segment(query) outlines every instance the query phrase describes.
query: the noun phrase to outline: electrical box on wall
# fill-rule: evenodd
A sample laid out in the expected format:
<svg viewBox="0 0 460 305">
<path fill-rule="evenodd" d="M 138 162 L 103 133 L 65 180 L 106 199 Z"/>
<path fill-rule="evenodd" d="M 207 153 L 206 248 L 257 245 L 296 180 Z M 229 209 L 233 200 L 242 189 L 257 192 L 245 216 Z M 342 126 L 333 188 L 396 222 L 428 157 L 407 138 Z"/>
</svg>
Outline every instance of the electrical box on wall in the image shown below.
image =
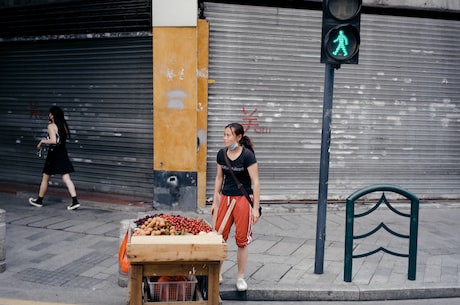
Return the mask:
<svg viewBox="0 0 460 305">
<path fill-rule="evenodd" d="M 196 27 L 197 23 L 198 5 L 197 0 L 152 0 L 152 27 Z"/>
</svg>

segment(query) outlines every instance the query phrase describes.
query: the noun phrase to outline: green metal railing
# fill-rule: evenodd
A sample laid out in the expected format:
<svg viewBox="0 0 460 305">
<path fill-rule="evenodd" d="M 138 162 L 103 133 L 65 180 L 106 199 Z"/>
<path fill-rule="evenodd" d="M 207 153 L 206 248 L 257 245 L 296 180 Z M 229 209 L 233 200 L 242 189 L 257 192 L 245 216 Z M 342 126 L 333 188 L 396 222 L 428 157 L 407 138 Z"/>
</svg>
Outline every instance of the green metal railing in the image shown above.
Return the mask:
<svg viewBox="0 0 460 305">
<path fill-rule="evenodd" d="M 408 257 L 408 280 L 415 280 L 416 276 L 417 245 L 418 229 L 419 200 L 416 196 L 401 188 L 391 185 L 372 185 L 364 188 L 355 192 L 347 198 L 346 207 L 345 253 L 344 276 L 344 282 L 351 282 L 352 278 L 352 262 L 353 258 L 360 258 L 372 255 L 380 251 L 396 256 L 403 257 Z M 410 218 L 410 230 L 409 235 L 401 234 L 392 230 L 382 222 L 372 230 L 365 234 L 354 236 L 354 219 L 368 215 L 375 211 L 383 202 L 390 210 L 399 215 L 405 217 Z M 400 238 L 404 238 L 409 239 L 409 250 L 408 254 L 395 252 L 382 247 L 376 249 L 365 253 L 353 255 L 353 240 L 367 237 L 379 231 L 380 229 L 384 229 L 391 234 Z M 370 193 L 376 192 L 382 192 L 382 196 L 374 206 L 365 212 L 360 214 L 355 214 L 354 209 L 355 201 L 364 196 Z M 392 206 L 385 196 L 385 192 L 393 192 L 401 195 L 411 202 L 410 214 L 400 212 Z"/>
</svg>

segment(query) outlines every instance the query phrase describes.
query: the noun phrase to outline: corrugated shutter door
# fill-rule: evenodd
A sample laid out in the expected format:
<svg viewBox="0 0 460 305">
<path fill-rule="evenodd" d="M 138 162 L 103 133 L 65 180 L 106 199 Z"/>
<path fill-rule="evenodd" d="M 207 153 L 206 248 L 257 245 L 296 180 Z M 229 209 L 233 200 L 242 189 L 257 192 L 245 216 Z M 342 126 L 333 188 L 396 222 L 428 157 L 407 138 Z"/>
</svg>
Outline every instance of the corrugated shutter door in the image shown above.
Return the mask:
<svg viewBox="0 0 460 305">
<path fill-rule="evenodd" d="M 460 72 L 456 69 L 460 63 L 460 57 L 455 53 L 459 46 L 455 37 L 460 37 L 460 26 L 458 21 L 372 15 L 362 15 L 360 65 L 344 65 L 335 74 L 329 189 L 329 199 L 343 199 L 360 187 L 375 183 L 391 183 L 406 188 L 421 198 L 457 198 L 460 194 L 459 119 L 458 104 Z M 207 194 L 212 197 L 216 152 L 222 145 L 223 128 L 228 122 L 237 121 L 248 126 L 247 135 L 253 139 L 259 164 L 263 200 L 316 200 L 319 176 L 324 68 L 319 62 L 321 33 L 321 11 L 211 3 L 206 3 L 205 14 L 210 23 L 209 116 Z"/>
<path fill-rule="evenodd" d="M 77 188 L 123 194 L 152 195 L 153 126 L 152 105 L 152 56 L 151 37 L 120 39 L 28 42 L 19 44 L 11 43 L 0 45 L 0 86 L 1 130 L 0 135 L 2 168 L 0 179 L 3 180 L 38 183 L 44 159 L 34 158 L 35 145 L 39 138 L 46 136 L 46 126 L 49 107 L 53 104 L 59 105 L 65 112 L 73 135 L 68 144 L 69 154 L 76 170 L 72 176 Z M 60 183 L 60 177 L 55 177 L 52 183 Z"/>
</svg>

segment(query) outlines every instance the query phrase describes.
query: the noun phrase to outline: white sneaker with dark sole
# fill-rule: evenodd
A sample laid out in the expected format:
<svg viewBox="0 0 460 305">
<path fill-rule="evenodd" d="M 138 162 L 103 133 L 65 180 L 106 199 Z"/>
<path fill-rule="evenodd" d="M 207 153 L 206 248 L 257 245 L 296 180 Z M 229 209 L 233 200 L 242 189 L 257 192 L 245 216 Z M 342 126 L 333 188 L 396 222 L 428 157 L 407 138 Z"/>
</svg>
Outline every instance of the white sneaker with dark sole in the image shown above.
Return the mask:
<svg viewBox="0 0 460 305">
<path fill-rule="evenodd" d="M 39 203 L 37 199 L 33 198 L 29 198 L 29 200 L 28 200 L 30 205 L 37 207 L 41 207 L 44 205 L 41 203 Z"/>
<path fill-rule="evenodd" d="M 74 210 L 79 208 L 80 206 L 80 204 L 78 203 L 72 203 L 71 205 L 67 207 L 67 210 Z"/>
</svg>

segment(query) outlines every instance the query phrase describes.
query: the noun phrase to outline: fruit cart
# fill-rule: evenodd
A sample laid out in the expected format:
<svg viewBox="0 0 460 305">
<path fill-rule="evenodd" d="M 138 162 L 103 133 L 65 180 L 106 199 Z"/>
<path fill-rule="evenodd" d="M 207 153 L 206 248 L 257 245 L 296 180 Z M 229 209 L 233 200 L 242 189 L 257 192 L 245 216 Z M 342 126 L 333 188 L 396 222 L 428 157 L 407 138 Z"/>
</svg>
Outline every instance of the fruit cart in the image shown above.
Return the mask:
<svg viewBox="0 0 460 305">
<path fill-rule="evenodd" d="M 158 236 L 132 236 L 127 246 L 127 255 L 131 265 L 129 281 L 129 305 L 152 304 L 172 305 L 177 304 L 194 304 L 201 305 L 210 304 L 214 305 L 219 304 L 219 274 L 221 261 L 225 260 L 227 256 L 227 245 L 223 240 L 221 235 L 213 234 L 202 234 L 198 235 Z M 154 302 L 148 302 L 143 296 L 143 291 L 142 287 L 144 278 L 151 276 L 208 276 L 208 300 L 203 300 L 181 301 L 173 300 Z"/>
</svg>

